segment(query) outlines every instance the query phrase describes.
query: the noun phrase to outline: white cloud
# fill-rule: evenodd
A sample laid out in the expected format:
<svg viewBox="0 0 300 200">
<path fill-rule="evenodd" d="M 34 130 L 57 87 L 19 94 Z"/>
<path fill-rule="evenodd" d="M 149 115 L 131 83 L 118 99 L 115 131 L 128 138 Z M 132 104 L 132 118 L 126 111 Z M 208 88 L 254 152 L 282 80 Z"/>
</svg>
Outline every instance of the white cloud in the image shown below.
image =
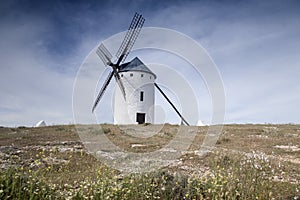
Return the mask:
<svg viewBox="0 0 300 200">
<path fill-rule="evenodd" d="M 292 1 L 285 3 L 277 1 L 271 3 L 258 1 L 223 4 L 219 2 L 209 3 L 189 2 L 172 4 L 163 8 L 152 10 L 153 6 L 136 3 L 126 10 L 117 6 L 112 10 L 98 10 L 88 6 L 82 6 L 59 7 L 56 20 L 62 20 L 68 27 L 59 27 L 47 16 L 32 9 L 32 13 L 19 13 L 20 10 L 12 10 L 18 4 L 2 4 L 2 9 L 8 10 L 1 20 L 0 44 L 0 125 L 12 126 L 19 125 L 32 125 L 43 118 L 48 123 L 67 123 L 72 121 L 72 89 L 75 76 L 81 62 L 89 51 L 101 40 L 118 31 L 123 31 L 127 28 L 132 10 L 136 9 L 146 13 L 147 17 L 145 25 L 169 27 L 185 33 L 194 38 L 206 48 L 218 66 L 224 81 L 227 98 L 227 113 L 226 122 L 291 122 L 300 123 L 298 111 L 300 95 L 299 81 L 300 69 L 300 59 L 298 55 L 300 50 L 299 34 L 300 30 L 298 4 Z M 204 103 L 200 106 L 206 122 L 211 118 L 209 94 L 204 92 L 196 95 Z M 108 92 L 101 103 L 106 108 L 110 106 L 112 94 Z M 99 120 L 107 121 L 111 120 L 111 115 L 103 117 L 99 116 Z M 60 50 L 65 50 L 66 54 L 59 55 Z M 63 41 L 70 36 L 73 40 Z M 165 58 L 157 57 L 158 61 Z M 61 33 L 63 37 L 59 38 Z"/>
<path fill-rule="evenodd" d="M 48 124 L 57 123 L 67 123 L 72 121 L 71 100 L 73 77 L 68 74 L 61 73 L 56 71 L 58 63 L 53 60 L 48 60 L 45 48 L 42 42 L 45 33 L 49 28 L 46 21 L 36 20 L 34 22 L 27 19 L 26 23 L 2 23 L 2 30 L 0 34 L 1 40 L 0 54 L 1 58 L 0 79 L 0 89 L 1 93 L 0 104 L 0 124 L 8 126 L 26 125 L 30 126 L 43 118 Z"/>
</svg>

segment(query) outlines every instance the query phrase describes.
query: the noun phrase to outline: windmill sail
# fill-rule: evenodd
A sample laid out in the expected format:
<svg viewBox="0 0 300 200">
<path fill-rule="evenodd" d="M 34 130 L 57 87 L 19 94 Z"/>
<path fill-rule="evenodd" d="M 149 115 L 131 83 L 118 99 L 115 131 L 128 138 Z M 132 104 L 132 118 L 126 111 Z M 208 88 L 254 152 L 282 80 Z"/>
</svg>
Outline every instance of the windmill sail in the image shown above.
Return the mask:
<svg viewBox="0 0 300 200">
<path fill-rule="evenodd" d="M 111 63 L 112 55 L 110 53 L 103 44 L 104 43 L 101 43 L 96 52 L 97 54 L 106 66 L 107 65 L 111 65 L 112 61 Z"/>
<path fill-rule="evenodd" d="M 136 13 L 135 14 L 130 25 L 128 30 L 122 43 L 116 55 L 118 58 L 117 65 L 118 65 L 124 61 L 131 50 L 137 38 L 144 23 L 145 19 L 140 14 Z"/>
<path fill-rule="evenodd" d="M 116 57 L 117 55 L 117 60 L 116 64 L 112 63 L 111 58 L 112 60 L 112 55 L 104 45 L 105 44 L 101 43 L 96 51 L 97 54 L 105 65 L 111 66 L 113 70 L 109 75 L 101 89 L 95 101 L 92 111 L 93 112 L 100 100 L 110 81 L 113 75 L 122 93 L 125 100 L 126 100 L 126 95 L 124 85 L 120 77 L 119 72 L 120 64 L 125 61 L 125 60 L 127 56 L 131 50 L 137 38 L 144 23 L 145 19 L 140 14 L 136 13 L 135 13 L 128 30 L 122 43 L 117 52 Z"/>
<path fill-rule="evenodd" d="M 115 77 L 117 84 L 118 84 L 124 98 L 125 101 L 126 99 L 126 97 L 125 88 L 122 81 L 121 80 L 120 75 L 119 77 L 119 73 L 115 73 L 115 75 L 114 73 Z"/>
<path fill-rule="evenodd" d="M 112 78 L 114 74 L 113 71 L 111 71 L 108 76 L 98 95 L 94 103 L 92 110 L 93 113 L 95 109 L 104 93 Z"/>
</svg>

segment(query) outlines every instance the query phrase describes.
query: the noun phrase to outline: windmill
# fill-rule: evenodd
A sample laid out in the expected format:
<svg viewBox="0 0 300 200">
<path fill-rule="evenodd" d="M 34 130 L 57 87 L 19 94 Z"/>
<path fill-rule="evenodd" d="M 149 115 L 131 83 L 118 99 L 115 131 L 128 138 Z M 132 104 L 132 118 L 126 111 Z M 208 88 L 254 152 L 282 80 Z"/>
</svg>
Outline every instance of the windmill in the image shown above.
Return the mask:
<svg viewBox="0 0 300 200">
<path fill-rule="evenodd" d="M 95 100 L 92 110 L 93 113 L 95 109 L 112 79 L 114 77 L 119 87 L 117 87 L 115 92 L 114 113 L 114 124 L 129 124 L 136 123 L 140 124 L 145 123 L 154 123 L 154 113 L 155 87 L 159 91 L 179 116 L 184 124 L 189 125 L 189 124 L 184 118 L 159 86 L 155 82 L 156 76 L 140 59 L 136 57 L 132 61 L 125 63 L 124 62 L 131 50 L 140 32 L 145 20 L 142 15 L 135 13 L 124 39 L 116 54 L 116 62 L 112 63 L 112 55 L 104 45 L 102 42 L 96 50 L 97 54 L 105 65 L 109 66 L 111 70 L 103 85 L 100 90 L 98 95 Z"/>
</svg>

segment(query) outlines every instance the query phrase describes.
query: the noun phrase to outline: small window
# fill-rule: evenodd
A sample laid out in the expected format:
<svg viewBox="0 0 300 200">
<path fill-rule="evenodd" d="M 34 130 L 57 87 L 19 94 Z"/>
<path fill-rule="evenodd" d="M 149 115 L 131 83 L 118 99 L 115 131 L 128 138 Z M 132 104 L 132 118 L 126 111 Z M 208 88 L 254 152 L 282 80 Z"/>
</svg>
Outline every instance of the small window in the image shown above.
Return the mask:
<svg viewBox="0 0 300 200">
<path fill-rule="evenodd" d="M 123 74 L 121 74 L 121 77 L 123 77 Z"/>
<path fill-rule="evenodd" d="M 131 78 L 133 75 L 133 73 L 130 73 Z"/>
<path fill-rule="evenodd" d="M 145 76 L 143 75 L 145 74 L 141 74 L 141 77 Z"/>
<path fill-rule="evenodd" d="M 142 90 L 140 93 L 140 101 L 143 101 L 144 97 L 144 92 Z"/>
</svg>

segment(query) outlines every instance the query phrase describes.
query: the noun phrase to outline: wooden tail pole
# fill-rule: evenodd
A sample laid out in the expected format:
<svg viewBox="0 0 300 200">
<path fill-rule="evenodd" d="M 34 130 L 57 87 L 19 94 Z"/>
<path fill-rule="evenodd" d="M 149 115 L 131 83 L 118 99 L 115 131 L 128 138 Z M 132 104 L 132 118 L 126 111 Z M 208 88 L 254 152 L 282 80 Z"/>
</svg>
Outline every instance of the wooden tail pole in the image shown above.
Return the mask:
<svg viewBox="0 0 300 200">
<path fill-rule="evenodd" d="M 191 126 L 190 125 L 184 118 L 177 109 L 174 105 L 170 100 L 161 89 L 155 82 L 154 84 L 155 86 L 165 98 L 172 107 L 176 112 L 182 120 L 187 126 Z"/>
</svg>

